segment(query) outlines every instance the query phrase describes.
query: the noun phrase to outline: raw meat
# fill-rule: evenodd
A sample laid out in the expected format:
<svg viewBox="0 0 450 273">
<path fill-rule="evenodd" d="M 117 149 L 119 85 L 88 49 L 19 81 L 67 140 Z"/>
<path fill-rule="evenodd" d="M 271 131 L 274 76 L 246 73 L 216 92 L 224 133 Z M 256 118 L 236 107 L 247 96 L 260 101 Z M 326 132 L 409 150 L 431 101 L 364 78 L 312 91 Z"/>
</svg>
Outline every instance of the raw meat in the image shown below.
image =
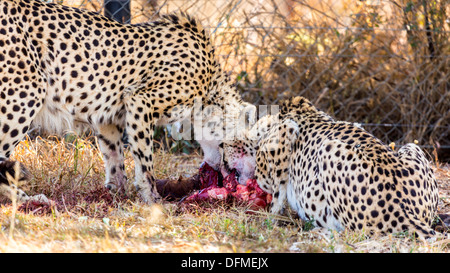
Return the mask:
<svg viewBox="0 0 450 273">
<path fill-rule="evenodd" d="M 258 185 L 255 179 L 250 179 L 246 181 L 246 185 L 241 185 L 237 182 L 235 170 L 233 171 L 221 181 L 220 180 L 221 175 L 212 168 L 205 162 L 204 165 L 199 169 L 201 189 L 185 199 L 184 202 L 213 202 L 222 201 L 239 203 L 244 205 L 248 204 L 251 209 L 263 209 L 267 207 L 267 205 L 271 203 L 272 196 L 263 191 Z"/>
</svg>

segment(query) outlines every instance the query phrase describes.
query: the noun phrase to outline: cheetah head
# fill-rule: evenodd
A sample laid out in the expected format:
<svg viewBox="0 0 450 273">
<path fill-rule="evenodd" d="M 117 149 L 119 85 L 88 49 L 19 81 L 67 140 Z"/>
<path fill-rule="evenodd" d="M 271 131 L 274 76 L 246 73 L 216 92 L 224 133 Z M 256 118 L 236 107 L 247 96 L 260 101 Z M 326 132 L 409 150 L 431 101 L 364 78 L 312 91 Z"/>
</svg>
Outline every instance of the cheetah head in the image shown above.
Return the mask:
<svg viewBox="0 0 450 273">
<path fill-rule="evenodd" d="M 223 141 L 220 145 L 223 151 L 221 162 L 221 170 L 224 175 L 228 174 L 231 170 L 235 169 L 240 177 L 240 183 L 245 183 L 246 179 L 254 177 L 255 172 L 261 171 L 269 173 L 275 170 L 277 166 L 268 164 L 270 160 L 276 160 L 275 156 L 282 157 L 288 154 L 294 141 L 296 140 L 299 133 L 299 129 L 297 124 L 294 120 L 297 115 L 314 111 L 314 106 L 306 99 L 302 97 L 295 97 L 284 101 L 281 105 L 281 112 L 271 115 L 267 115 L 259 119 L 249 130 L 245 130 L 242 138 Z"/>
<path fill-rule="evenodd" d="M 256 153 L 258 149 L 258 143 L 278 121 L 278 115 L 267 115 L 260 119 L 248 130 L 245 130 L 241 138 L 238 138 L 230 140 L 224 140 L 220 145 L 222 158 L 221 159 L 221 171 L 224 176 L 228 175 L 234 169 L 239 179 L 239 184 L 245 184 L 248 179 L 254 178 L 254 176 L 256 165 Z"/>
<path fill-rule="evenodd" d="M 231 170 L 235 169 L 239 179 L 239 183 L 244 184 L 249 178 L 255 178 L 259 181 L 264 179 L 273 180 L 273 175 L 277 174 L 279 169 L 287 169 L 288 162 L 292 147 L 299 134 L 299 128 L 296 122 L 290 119 L 279 121 L 279 115 L 269 115 L 262 118 L 247 132 L 244 140 L 234 141 L 226 141 L 221 144 L 223 151 L 222 167 L 221 170 L 223 175 L 227 175 Z"/>
<path fill-rule="evenodd" d="M 218 106 L 210 105 L 203 107 L 202 115 L 194 119 L 194 132 L 195 138 L 200 145 L 204 154 L 203 162 L 205 162 L 216 170 L 220 169 L 223 156 L 224 146 L 222 143 L 226 142 L 238 146 L 244 143 L 245 136 L 245 132 L 255 124 L 256 108 L 255 106 L 244 102 L 236 105 L 228 105 L 224 110 Z M 248 173 L 247 168 L 242 168 L 243 173 Z"/>
<path fill-rule="evenodd" d="M 222 154 L 223 155 L 220 167 L 220 171 L 225 178 L 229 174 L 234 170 L 236 171 L 236 176 L 239 183 L 245 185 L 246 181 L 253 178 L 254 176 L 256 164 L 255 158 L 256 146 L 252 140 L 248 139 L 244 139 L 240 140 L 230 141 L 225 141 L 220 144 L 220 148 L 223 149 Z"/>
</svg>

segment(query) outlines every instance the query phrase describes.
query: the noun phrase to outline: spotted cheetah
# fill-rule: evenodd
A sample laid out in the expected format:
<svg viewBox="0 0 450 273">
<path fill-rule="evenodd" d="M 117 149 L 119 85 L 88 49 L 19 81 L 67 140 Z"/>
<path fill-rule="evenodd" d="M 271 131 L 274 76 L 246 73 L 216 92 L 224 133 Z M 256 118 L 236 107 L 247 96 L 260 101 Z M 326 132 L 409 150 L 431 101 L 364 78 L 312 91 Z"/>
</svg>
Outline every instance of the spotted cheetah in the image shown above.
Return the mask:
<svg viewBox="0 0 450 273">
<path fill-rule="evenodd" d="M 438 191 L 433 171 L 422 150 L 416 144 L 408 144 L 395 151 L 356 124 L 334 120 L 330 116 L 314 107 L 312 103 L 302 97 L 295 97 L 284 102 L 278 114 L 260 119 L 248 134 L 247 140 L 225 142 L 220 145 L 224 149 L 223 164 L 242 172 L 242 166 L 252 165 L 249 169 L 255 169 L 255 177 L 260 187 L 274 196 L 270 211 L 276 214 L 282 212 L 285 199 L 292 209 L 304 220 L 313 222 L 316 227 L 322 227 L 340 231 L 346 228 L 353 230 L 364 230 L 368 235 L 376 233 L 393 233 L 405 231 L 411 231 L 423 238 L 430 237 L 436 233 L 430 227 L 435 217 L 438 201 Z"/>
<path fill-rule="evenodd" d="M 135 185 L 144 202 L 152 203 L 159 199 L 153 177 L 153 133 L 156 125 L 172 123 L 188 118 L 195 101 L 200 101 L 202 107 L 214 105 L 227 114 L 227 126 L 234 128 L 242 113 L 248 113 L 250 120 L 256 108 L 241 99 L 235 87 L 216 61 L 213 47 L 205 30 L 195 19 L 183 14 L 167 15 L 154 22 L 134 25 L 124 25 L 93 12 L 35 0 L 2 0 L 0 6 L 0 160 L 6 163 L 14 148 L 31 127 L 39 126 L 52 133 L 61 133 L 66 130 L 80 131 L 89 128 L 96 132 L 100 149 L 104 156 L 106 171 L 106 186 L 111 189 L 124 187 L 125 181 L 122 135 L 126 131 L 135 166 Z M 219 148 L 220 140 L 199 142 L 209 149 L 205 160 L 217 165 L 220 161 Z M 1 169 L 11 164 L 0 164 Z"/>
</svg>

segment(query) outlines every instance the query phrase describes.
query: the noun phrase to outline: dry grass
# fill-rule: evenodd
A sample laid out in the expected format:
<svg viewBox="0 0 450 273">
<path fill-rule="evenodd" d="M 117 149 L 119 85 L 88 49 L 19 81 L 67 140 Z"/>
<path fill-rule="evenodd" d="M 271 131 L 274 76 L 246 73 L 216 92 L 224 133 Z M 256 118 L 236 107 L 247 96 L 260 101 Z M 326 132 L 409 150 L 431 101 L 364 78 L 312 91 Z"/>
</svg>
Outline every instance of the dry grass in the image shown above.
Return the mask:
<svg viewBox="0 0 450 273">
<path fill-rule="evenodd" d="M 22 142 L 15 151 L 14 158 L 26 164 L 34 177 L 31 182 L 23 187 L 30 194 L 44 193 L 56 203 L 48 214 L 38 210 L 26 213 L 5 200 L 0 205 L 0 252 L 449 252 L 450 242 L 442 239 L 433 243 L 414 240 L 406 234 L 401 234 L 368 238 L 361 232 L 345 232 L 339 233 L 316 229 L 310 230 L 309 224 L 287 216 L 279 217 L 279 224 L 273 224 L 271 215 L 266 212 L 249 213 L 245 207 L 224 205 L 197 207 L 188 207 L 173 203 L 149 206 L 139 202 L 132 186 L 127 189 L 127 196 L 111 196 L 103 190 L 104 173 L 101 156 L 96 146 L 87 140 L 77 139 L 73 144 L 55 139 L 38 139 L 34 141 L 27 140 Z M 196 173 L 201 160 L 200 155 L 180 156 L 157 151 L 155 170 L 158 177 L 189 175 Z M 438 176 L 442 197 L 439 210 L 449 212 L 449 200 L 450 166 L 439 166 Z M 127 152 L 126 157 L 126 171 L 131 182 L 133 177 L 133 161 Z"/>
<path fill-rule="evenodd" d="M 416 140 L 427 148 L 441 147 L 441 156 L 450 157 L 450 130 L 447 126 L 450 122 L 450 57 L 449 23 L 450 7 L 447 0 L 427 1 L 414 1 L 406 0 L 390 1 L 304 0 L 259 1 L 253 0 L 212 1 L 208 0 L 178 1 L 131 0 L 131 15 L 133 23 L 155 20 L 159 15 L 176 11 L 183 11 L 196 16 L 212 34 L 218 58 L 224 69 L 231 72 L 245 100 L 258 105 L 278 104 L 280 100 L 299 95 L 305 96 L 320 108 L 338 119 L 367 124 L 366 129 L 385 142 L 395 141 L 398 145 Z M 57 2 L 102 12 L 102 0 L 62 0 Z"/>
</svg>

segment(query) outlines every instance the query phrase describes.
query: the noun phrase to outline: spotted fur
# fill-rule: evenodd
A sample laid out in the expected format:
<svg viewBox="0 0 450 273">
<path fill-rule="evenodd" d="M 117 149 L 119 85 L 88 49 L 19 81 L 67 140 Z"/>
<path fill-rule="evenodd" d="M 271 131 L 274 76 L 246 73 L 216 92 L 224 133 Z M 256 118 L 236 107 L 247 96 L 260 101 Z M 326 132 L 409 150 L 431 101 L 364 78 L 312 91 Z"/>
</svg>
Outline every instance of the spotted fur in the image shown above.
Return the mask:
<svg viewBox="0 0 450 273">
<path fill-rule="evenodd" d="M 121 188 L 126 181 L 124 166 L 122 135 L 126 130 L 130 147 L 135 163 L 135 184 L 144 201 L 151 202 L 160 199 L 153 180 L 153 133 L 156 124 L 174 123 L 189 117 L 187 109 L 191 109 L 196 99 L 204 105 L 214 105 L 226 112 L 231 113 L 226 123 L 231 127 L 246 108 L 254 114 L 254 107 L 242 101 L 237 91 L 215 60 L 214 50 L 207 33 L 196 20 L 184 14 L 163 16 L 157 21 L 145 24 L 124 25 L 93 12 L 35 0 L 2 0 L 0 7 L 0 161 L 7 160 L 14 148 L 32 126 L 39 126 L 50 132 L 60 133 L 66 130 L 79 131 L 89 127 L 97 133 L 100 148 L 104 156 L 106 171 L 106 185 L 111 188 Z M 217 161 L 219 151 L 218 140 L 207 145 L 208 153 L 207 161 Z"/>
<path fill-rule="evenodd" d="M 313 221 L 315 226 L 339 230 L 347 228 L 353 230 L 364 230 L 367 234 L 401 232 L 406 230 L 417 233 L 421 237 L 430 237 L 436 233 L 430 227 L 436 213 L 438 201 L 438 191 L 433 171 L 422 150 L 416 144 L 407 144 L 396 152 L 356 124 L 333 120 L 330 116 L 314 107 L 308 100 L 302 97 L 296 97 L 284 102 L 279 115 L 266 117 L 255 124 L 268 126 L 259 130 L 266 133 L 245 142 L 245 147 L 256 157 L 255 176 L 260 187 L 273 195 L 271 212 L 280 214 L 286 200 L 303 220 Z M 224 143 L 225 160 L 237 154 L 234 141 Z M 270 120 L 277 120 L 277 122 L 266 122 Z"/>
</svg>

